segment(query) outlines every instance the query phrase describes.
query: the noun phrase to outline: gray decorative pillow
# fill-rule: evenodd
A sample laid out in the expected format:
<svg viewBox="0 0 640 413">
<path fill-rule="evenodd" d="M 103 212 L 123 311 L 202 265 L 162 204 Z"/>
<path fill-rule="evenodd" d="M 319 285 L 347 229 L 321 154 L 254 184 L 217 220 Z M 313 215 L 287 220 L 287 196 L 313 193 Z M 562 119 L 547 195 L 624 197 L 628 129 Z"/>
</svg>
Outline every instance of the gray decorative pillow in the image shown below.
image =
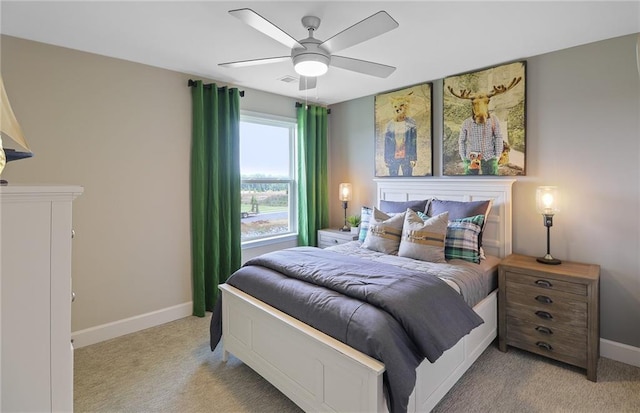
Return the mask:
<svg viewBox="0 0 640 413">
<path fill-rule="evenodd" d="M 400 242 L 405 215 L 405 213 L 398 214 L 390 217 L 374 207 L 374 212 L 369 222 L 368 232 L 364 241 L 362 247 L 375 251 L 387 254 L 394 255 L 398 254 L 398 249 Z"/>
<path fill-rule="evenodd" d="M 429 208 L 428 216 L 434 216 L 446 211 L 449 211 L 449 219 L 453 221 L 453 220 L 477 216 L 478 215 L 484 215 L 484 220 L 481 226 L 481 231 L 478 237 L 478 241 L 480 246 L 482 245 L 482 232 L 485 228 L 492 205 L 492 200 L 474 201 L 457 201 L 432 199 Z"/>
<path fill-rule="evenodd" d="M 448 220 L 448 211 L 424 220 L 415 212 L 409 209 L 406 212 L 398 254 L 400 256 L 429 262 L 442 263 L 446 262 L 445 257 L 445 240 L 447 232 Z"/>
<path fill-rule="evenodd" d="M 388 214 L 404 213 L 407 209 L 411 209 L 416 212 L 426 212 L 429 199 L 424 200 L 398 201 L 394 201 L 380 200 L 380 210 Z"/>
<path fill-rule="evenodd" d="M 433 199 L 430 204 L 430 216 L 434 216 L 446 211 L 449 212 L 449 219 L 451 220 L 475 216 L 481 214 L 485 216 L 485 221 L 492 205 L 492 200 L 474 201 L 469 201 L 467 202 L 461 201 L 443 200 Z"/>
</svg>

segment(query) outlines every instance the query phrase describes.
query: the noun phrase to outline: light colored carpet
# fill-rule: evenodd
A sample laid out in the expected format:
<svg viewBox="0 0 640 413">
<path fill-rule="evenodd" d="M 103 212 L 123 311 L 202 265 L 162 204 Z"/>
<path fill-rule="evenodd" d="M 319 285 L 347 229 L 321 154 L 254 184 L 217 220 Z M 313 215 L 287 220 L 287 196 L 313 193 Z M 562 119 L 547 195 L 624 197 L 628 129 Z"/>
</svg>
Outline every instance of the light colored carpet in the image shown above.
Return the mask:
<svg viewBox="0 0 640 413">
<path fill-rule="evenodd" d="M 227 363 L 222 362 L 220 349 L 210 352 L 208 338 L 209 318 L 188 317 L 164 325 L 75 350 L 74 407 L 76 412 L 176 412 L 185 413 L 208 412 L 301 412 L 299 408 L 253 371 L 232 356 Z M 597 384 L 586 380 L 583 370 L 511 348 L 506 354 L 499 351 L 493 344 L 483 354 L 433 411 L 439 412 L 640 412 L 640 369 L 604 358 L 600 359 Z"/>
</svg>

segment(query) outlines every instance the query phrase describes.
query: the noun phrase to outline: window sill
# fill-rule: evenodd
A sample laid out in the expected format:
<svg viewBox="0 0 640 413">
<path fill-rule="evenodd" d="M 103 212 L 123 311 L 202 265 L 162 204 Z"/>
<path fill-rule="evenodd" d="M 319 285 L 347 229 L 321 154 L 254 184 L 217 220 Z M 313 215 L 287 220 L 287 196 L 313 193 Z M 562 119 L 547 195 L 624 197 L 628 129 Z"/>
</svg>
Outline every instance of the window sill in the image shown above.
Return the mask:
<svg viewBox="0 0 640 413">
<path fill-rule="evenodd" d="M 282 243 L 297 241 L 297 233 L 291 233 L 267 238 L 255 240 L 247 241 L 243 242 L 241 246 L 242 250 L 246 250 L 256 248 Z"/>
</svg>

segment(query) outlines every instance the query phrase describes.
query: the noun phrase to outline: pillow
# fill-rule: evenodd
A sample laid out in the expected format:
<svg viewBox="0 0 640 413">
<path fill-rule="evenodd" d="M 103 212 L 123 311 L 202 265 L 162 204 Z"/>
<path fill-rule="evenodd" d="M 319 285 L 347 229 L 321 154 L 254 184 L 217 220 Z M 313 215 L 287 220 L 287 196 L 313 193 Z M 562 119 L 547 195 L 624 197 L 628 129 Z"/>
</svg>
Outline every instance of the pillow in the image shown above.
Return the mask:
<svg viewBox="0 0 640 413">
<path fill-rule="evenodd" d="M 373 209 L 365 206 L 361 207 L 361 217 L 360 230 L 358 239 L 360 242 L 364 242 L 368 231 L 369 226 L 369 222 L 371 218 L 373 213 Z"/>
<path fill-rule="evenodd" d="M 444 251 L 448 220 L 448 213 L 445 212 L 434 217 L 423 220 L 417 213 L 410 209 L 407 209 L 402 232 L 402 236 L 398 252 L 398 256 L 437 263 L 446 263 Z"/>
<path fill-rule="evenodd" d="M 465 202 L 461 201 L 431 199 L 429 216 L 435 216 L 443 212 L 448 211 L 449 213 L 449 219 L 452 220 L 469 217 L 473 217 L 481 214 L 485 216 L 485 222 L 492 205 L 492 200 L 474 201 Z"/>
<path fill-rule="evenodd" d="M 388 214 L 392 214 L 401 213 L 405 212 L 407 209 L 411 209 L 416 212 L 426 212 L 429 199 L 425 200 L 401 201 L 394 201 L 380 200 L 380 210 Z"/>
<path fill-rule="evenodd" d="M 362 245 L 362 247 L 375 251 L 393 255 L 397 254 L 402 233 L 402 229 L 404 221 L 405 213 L 398 214 L 391 217 L 374 208 L 374 212 L 369 222 L 369 226 L 365 240 Z"/>
<path fill-rule="evenodd" d="M 486 224 L 490 210 L 492 206 L 492 200 L 474 201 L 465 202 L 461 201 L 444 200 L 432 199 L 429 208 L 429 216 L 435 216 L 445 211 L 449 211 L 449 219 L 452 220 L 469 217 L 473 217 L 481 214 L 484 215 L 484 220 L 482 225 L 481 223 L 481 230 L 478 241 L 480 246 L 482 245 L 482 232 Z"/>
<path fill-rule="evenodd" d="M 484 220 L 484 215 L 477 215 L 472 217 L 457 219 L 450 221 L 448 225 L 444 251 L 446 260 L 455 259 L 460 259 L 476 263 L 480 263 L 481 255 L 479 241 L 479 237 Z"/>
</svg>

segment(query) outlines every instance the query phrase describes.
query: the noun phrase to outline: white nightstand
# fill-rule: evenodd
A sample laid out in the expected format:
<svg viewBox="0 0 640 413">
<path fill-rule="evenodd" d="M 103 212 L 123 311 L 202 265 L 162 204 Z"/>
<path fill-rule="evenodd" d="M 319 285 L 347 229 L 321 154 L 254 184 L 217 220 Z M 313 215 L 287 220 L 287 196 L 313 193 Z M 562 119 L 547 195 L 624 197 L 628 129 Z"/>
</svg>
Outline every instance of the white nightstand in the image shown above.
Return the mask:
<svg viewBox="0 0 640 413">
<path fill-rule="evenodd" d="M 336 229 L 322 229 L 317 232 L 318 241 L 318 245 L 320 248 L 324 248 L 345 243 L 356 240 L 358 239 L 358 235 L 352 233 L 348 231 L 343 231 Z"/>
</svg>

